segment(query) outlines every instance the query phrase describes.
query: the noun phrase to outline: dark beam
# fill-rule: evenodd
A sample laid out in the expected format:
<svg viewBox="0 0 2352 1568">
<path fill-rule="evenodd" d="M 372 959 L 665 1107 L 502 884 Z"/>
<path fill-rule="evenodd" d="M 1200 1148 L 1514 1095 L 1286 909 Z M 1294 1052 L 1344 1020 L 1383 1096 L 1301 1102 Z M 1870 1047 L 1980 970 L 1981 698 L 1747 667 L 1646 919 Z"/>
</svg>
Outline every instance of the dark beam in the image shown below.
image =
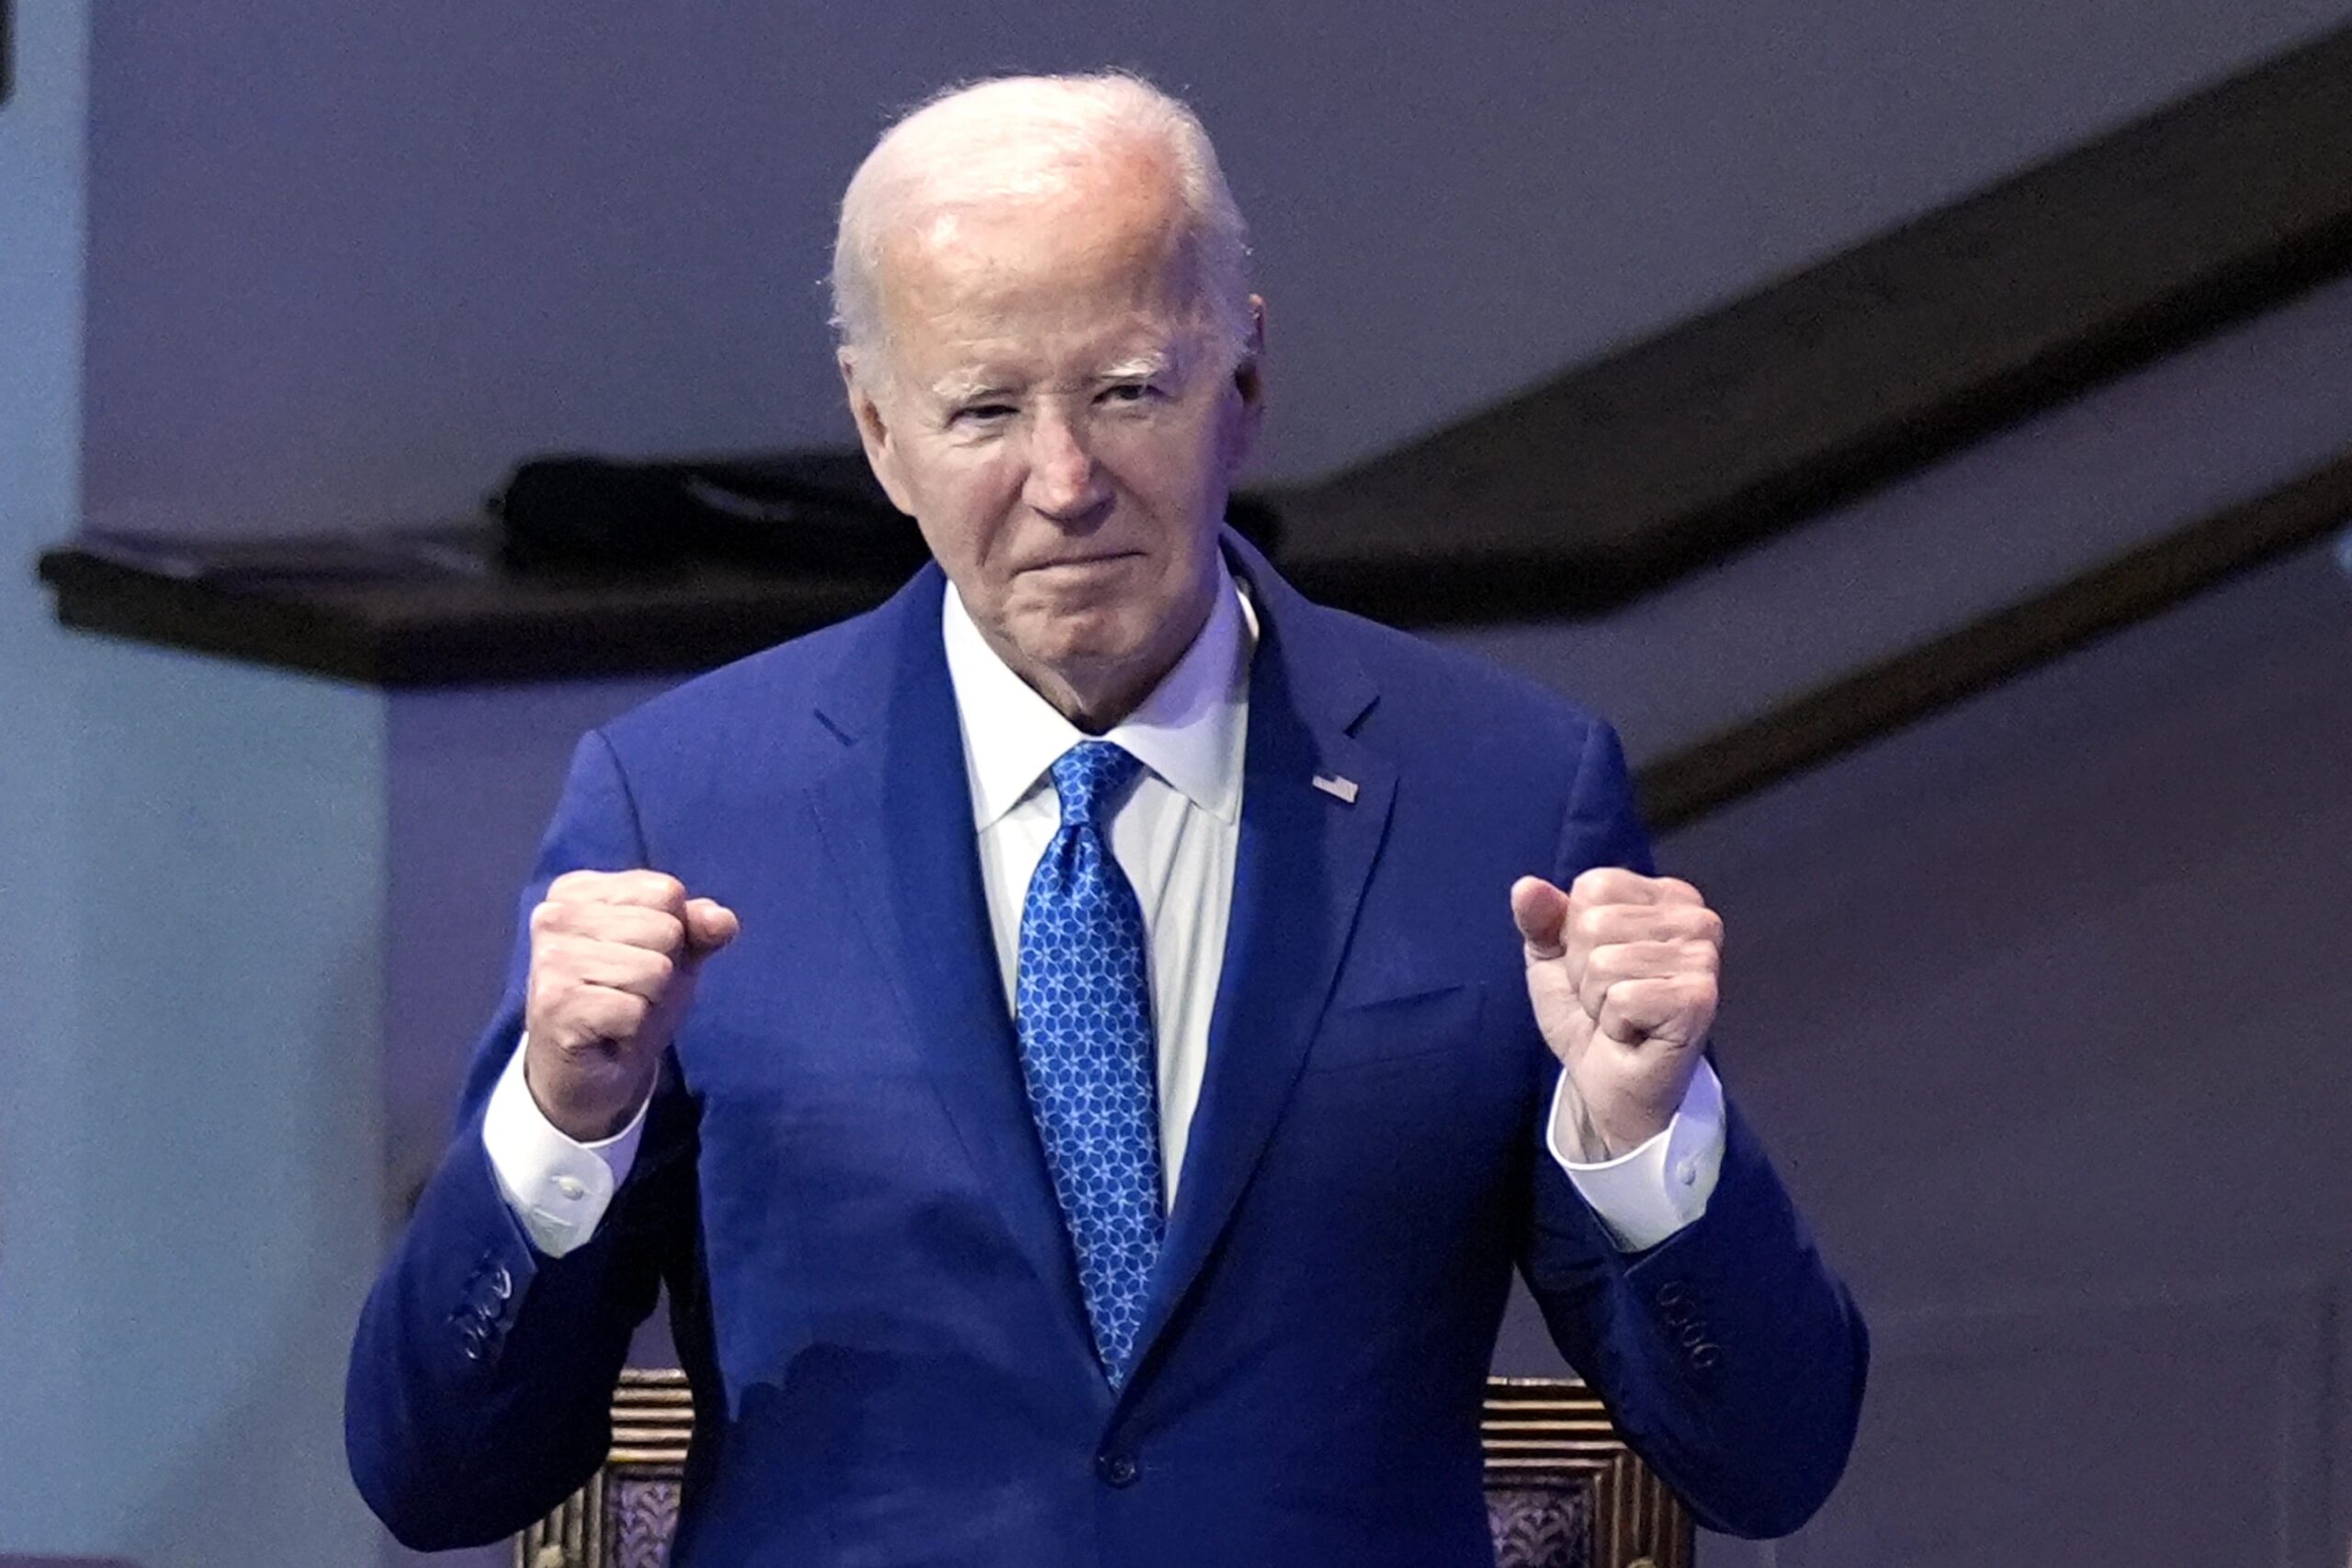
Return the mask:
<svg viewBox="0 0 2352 1568">
<path fill-rule="evenodd" d="M 495 537 L 487 530 L 436 539 L 436 555 L 477 557 L 479 571 L 339 581 L 318 576 L 175 577 L 89 547 L 63 547 L 42 555 L 38 572 L 54 592 L 59 620 L 70 627 L 386 687 L 697 672 L 873 607 L 892 585 L 852 579 L 793 577 L 714 562 L 622 578 L 538 576 L 500 570 Z"/>
<path fill-rule="evenodd" d="M 1281 493 L 1288 569 L 1311 594 L 1388 619 L 1423 623 L 1589 611 L 1657 588 L 1695 566 L 2352 267 L 2352 28 L 2297 51 L 1739 300 L 1321 483 Z"/>
<path fill-rule="evenodd" d="M 2195 594 L 2352 522 L 2352 452 L 2291 485 L 2205 520 L 1968 626 L 1838 681 L 1641 770 L 1638 785 L 1645 815 L 1660 831 L 1680 826 L 1723 806 L 1828 761 L 2040 666 L 2114 630 L 2148 619 Z"/>
</svg>

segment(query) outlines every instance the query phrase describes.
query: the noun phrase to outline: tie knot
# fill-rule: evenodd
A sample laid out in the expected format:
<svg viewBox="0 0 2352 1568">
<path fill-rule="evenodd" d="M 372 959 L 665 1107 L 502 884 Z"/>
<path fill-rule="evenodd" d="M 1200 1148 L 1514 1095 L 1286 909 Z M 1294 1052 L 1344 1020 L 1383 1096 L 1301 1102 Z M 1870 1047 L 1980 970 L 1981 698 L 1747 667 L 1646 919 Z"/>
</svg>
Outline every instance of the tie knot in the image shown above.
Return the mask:
<svg viewBox="0 0 2352 1568">
<path fill-rule="evenodd" d="M 1061 824 L 1064 828 L 1094 824 L 1099 807 L 1135 777 L 1141 766 L 1137 759 L 1114 743 L 1088 739 L 1071 747 L 1052 764 L 1050 773 L 1059 801 Z"/>
</svg>

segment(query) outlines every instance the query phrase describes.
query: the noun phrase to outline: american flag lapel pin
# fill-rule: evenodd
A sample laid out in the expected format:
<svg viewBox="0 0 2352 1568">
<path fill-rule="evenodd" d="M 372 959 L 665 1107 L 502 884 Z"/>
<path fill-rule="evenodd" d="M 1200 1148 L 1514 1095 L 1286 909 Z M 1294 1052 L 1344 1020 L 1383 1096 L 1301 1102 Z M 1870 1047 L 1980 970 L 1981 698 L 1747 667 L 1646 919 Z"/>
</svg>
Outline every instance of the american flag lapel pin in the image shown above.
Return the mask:
<svg viewBox="0 0 2352 1568">
<path fill-rule="evenodd" d="M 1314 774 L 1311 781 L 1315 787 L 1346 804 L 1353 804 L 1359 795 L 1359 785 L 1353 781 L 1341 775 L 1318 773 Z"/>
</svg>

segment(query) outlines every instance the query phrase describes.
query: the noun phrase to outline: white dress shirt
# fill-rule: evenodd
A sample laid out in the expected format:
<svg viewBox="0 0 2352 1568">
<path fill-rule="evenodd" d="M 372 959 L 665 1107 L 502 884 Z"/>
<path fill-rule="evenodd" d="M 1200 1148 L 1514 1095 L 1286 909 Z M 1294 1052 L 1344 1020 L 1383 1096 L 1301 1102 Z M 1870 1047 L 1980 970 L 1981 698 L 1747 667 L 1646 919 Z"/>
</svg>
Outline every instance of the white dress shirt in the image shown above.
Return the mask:
<svg viewBox="0 0 2352 1568">
<path fill-rule="evenodd" d="M 1158 1089 L 1165 1203 L 1171 1206 L 1205 1072 L 1211 1014 L 1220 977 L 1239 839 L 1250 666 L 1257 635 L 1254 611 L 1220 564 L 1220 589 L 1208 622 L 1175 667 L 1128 717 L 1102 735 L 1145 764 L 1108 823 L 1109 846 L 1142 906 L 1158 1052 Z M 958 713 L 984 891 L 1006 996 L 1013 995 L 1022 911 L 1033 873 L 1060 825 L 1049 766 L 1086 736 L 1011 671 L 987 644 L 951 585 L 944 597 L 942 637 Z M 1660 1242 L 1702 1213 L 1717 1178 L 1724 1144 L 1721 1089 L 1704 1063 L 1668 1129 L 1620 1158 L 1589 1164 L 1568 1157 L 1579 1149 L 1564 1077 L 1549 1119 L 1548 1147 L 1621 1247 L 1634 1251 Z M 587 1241 L 633 1161 L 645 1111 L 612 1139 L 580 1145 L 548 1123 L 524 1083 L 520 1043 L 486 1109 L 483 1139 L 502 1191 L 537 1249 L 557 1258 Z"/>
</svg>

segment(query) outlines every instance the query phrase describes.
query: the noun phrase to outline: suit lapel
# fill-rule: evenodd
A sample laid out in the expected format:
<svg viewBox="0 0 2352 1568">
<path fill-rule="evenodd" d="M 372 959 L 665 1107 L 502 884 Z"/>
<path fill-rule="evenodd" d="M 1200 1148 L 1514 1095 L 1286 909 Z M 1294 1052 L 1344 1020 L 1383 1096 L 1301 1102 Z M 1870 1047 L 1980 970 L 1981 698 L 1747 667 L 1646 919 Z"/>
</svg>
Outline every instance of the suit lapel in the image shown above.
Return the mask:
<svg viewBox="0 0 2352 1568">
<path fill-rule="evenodd" d="M 1094 1354 L 1064 1226 L 1035 1135 L 985 901 L 957 716 L 939 630 L 944 578 L 931 566 L 876 614 L 846 654 L 818 716 L 842 743 L 840 761 L 811 786 L 811 802 L 831 859 L 894 993 L 964 1151 L 1000 1206 L 1005 1224 L 1066 1319 L 1064 1325 L 1090 1367 Z"/>
<path fill-rule="evenodd" d="M 1138 1368 L 1181 1306 L 1227 1226 L 1289 1095 L 1324 1009 L 1386 826 L 1394 784 L 1393 768 L 1350 733 L 1375 696 L 1357 660 L 1324 637 L 1323 612 L 1291 592 L 1255 552 L 1227 535 L 1227 547 L 1260 614 L 1260 639 L 1251 668 L 1242 821 L 1226 953 L 1211 1023 L 1205 1079 L 1137 1351 Z M 1314 784 L 1317 775 L 1355 784 L 1352 801 Z"/>
</svg>

